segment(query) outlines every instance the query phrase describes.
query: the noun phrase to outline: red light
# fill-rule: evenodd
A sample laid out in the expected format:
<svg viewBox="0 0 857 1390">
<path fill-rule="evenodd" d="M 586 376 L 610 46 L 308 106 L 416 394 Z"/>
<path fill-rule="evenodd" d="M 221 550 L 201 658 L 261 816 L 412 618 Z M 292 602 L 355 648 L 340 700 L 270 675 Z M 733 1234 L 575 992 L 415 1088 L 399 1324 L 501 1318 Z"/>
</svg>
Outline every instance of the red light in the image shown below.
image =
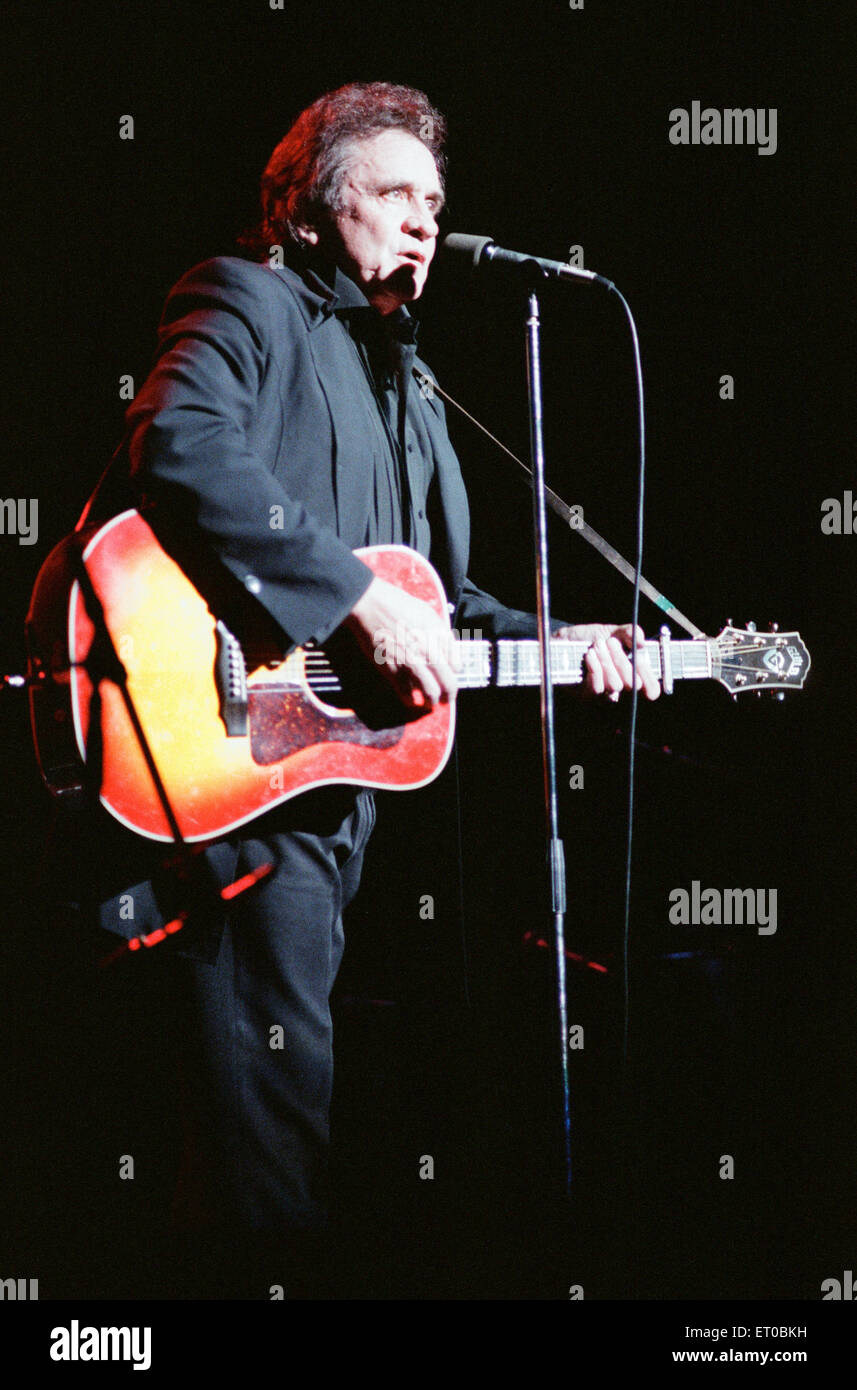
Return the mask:
<svg viewBox="0 0 857 1390">
<path fill-rule="evenodd" d="M 252 886 L 261 879 L 268 876 L 273 870 L 273 864 L 265 863 L 221 890 L 221 898 L 228 901 Z"/>
</svg>

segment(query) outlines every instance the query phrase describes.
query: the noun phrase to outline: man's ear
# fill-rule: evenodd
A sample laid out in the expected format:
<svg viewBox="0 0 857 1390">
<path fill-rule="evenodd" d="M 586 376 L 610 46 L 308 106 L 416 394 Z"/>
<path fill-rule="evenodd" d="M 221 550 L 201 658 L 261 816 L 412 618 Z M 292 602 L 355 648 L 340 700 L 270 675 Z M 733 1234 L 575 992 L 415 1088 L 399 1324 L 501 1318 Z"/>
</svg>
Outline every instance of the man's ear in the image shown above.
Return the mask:
<svg viewBox="0 0 857 1390">
<path fill-rule="evenodd" d="M 318 231 L 314 228 L 306 225 L 300 224 L 295 229 L 299 236 L 301 242 L 307 245 L 316 246 L 319 241 L 319 236 Z"/>
</svg>

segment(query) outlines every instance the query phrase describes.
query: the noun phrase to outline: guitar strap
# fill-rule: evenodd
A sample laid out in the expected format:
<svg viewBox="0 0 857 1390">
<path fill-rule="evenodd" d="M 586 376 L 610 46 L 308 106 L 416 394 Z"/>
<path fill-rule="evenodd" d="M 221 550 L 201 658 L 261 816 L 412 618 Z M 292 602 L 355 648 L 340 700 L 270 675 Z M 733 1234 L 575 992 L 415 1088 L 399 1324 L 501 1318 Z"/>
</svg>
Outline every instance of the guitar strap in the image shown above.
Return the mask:
<svg viewBox="0 0 857 1390">
<path fill-rule="evenodd" d="M 636 569 L 579 515 L 580 509 L 572 509 L 550 487 L 545 488 L 547 503 L 576 533 L 580 535 L 621 573 L 633 585 L 636 578 Z M 424 392 L 436 392 L 470 421 L 516 464 L 526 477 L 528 486 L 532 487 L 532 470 L 459 403 L 455 400 L 430 377 L 415 366 L 412 371 Z M 640 589 L 653 603 L 694 638 L 704 637 L 704 633 L 646 579 L 640 576 Z"/>
<path fill-rule="evenodd" d="M 115 465 L 129 439 L 130 429 L 126 430 L 103 471 L 74 528 L 75 533 L 80 532 L 94 512 L 96 503 L 106 487 L 108 480 L 113 481 L 112 473 Z M 129 493 L 128 499 L 123 499 L 124 507 L 131 507 L 135 504 Z M 116 510 L 122 510 L 123 506 L 119 505 Z"/>
</svg>

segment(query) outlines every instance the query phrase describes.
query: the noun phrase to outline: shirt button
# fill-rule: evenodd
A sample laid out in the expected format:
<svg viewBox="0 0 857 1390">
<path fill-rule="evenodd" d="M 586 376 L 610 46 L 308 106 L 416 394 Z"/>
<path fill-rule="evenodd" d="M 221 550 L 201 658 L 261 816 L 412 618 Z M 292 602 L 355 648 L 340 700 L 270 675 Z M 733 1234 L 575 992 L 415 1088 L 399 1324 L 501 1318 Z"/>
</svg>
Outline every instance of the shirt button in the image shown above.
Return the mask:
<svg viewBox="0 0 857 1390">
<path fill-rule="evenodd" d="M 262 586 L 261 581 L 255 575 L 249 574 L 245 576 L 244 583 L 248 591 L 254 595 L 260 593 Z"/>
<path fill-rule="evenodd" d="M 424 510 L 420 509 L 417 514 L 419 519 L 424 519 Z"/>
</svg>

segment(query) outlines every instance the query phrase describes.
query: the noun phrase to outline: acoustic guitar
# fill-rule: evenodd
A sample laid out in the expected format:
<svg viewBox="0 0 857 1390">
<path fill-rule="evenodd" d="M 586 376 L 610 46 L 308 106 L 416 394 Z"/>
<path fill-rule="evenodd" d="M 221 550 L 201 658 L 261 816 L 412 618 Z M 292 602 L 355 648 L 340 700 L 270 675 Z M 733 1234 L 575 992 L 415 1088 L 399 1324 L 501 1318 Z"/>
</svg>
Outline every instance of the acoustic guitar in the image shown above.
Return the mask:
<svg viewBox="0 0 857 1390">
<path fill-rule="evenodd" d="M 450 754 L 454 733 L 455 701 L 439 704 L 417 719 L 380 723 L 351 706 L 347 683 L 325 649 L 310 646 L 253 660 L 158 541 L 141 514 L 131 509 L 86 536 L 72 535 L 54 549 L 39 572 L 27 618 L 31 714 L 38 761 L 47 786 L 57 797 L 93 788 L 108 811 L 130 830 L 155 841 L 216 839 L 302 792 L 334 782 L 402 791 L 426 785 L 440 773 Z M 645 644 L 650 663 L 667 691 L 675 680 L 715 679 L 731 693 L 802 688 L 811 661 L 798 633 L 760 633 L 728 626 L 715 638 L 671 640 L 666 632 Z M 534 640 L 482 640 L 476 636 L 459 640 L 459 689 L 540 684 L 539 644 Z M 356 551 L 374 573 L 427 603 L 449 624 L 446 598 L 439 576 L 424 557 L 404 546 L 386 545 Z M 583 682 L 586 641 L 551 640 L 551 676 L 556 685 Z"/>
</svg>

